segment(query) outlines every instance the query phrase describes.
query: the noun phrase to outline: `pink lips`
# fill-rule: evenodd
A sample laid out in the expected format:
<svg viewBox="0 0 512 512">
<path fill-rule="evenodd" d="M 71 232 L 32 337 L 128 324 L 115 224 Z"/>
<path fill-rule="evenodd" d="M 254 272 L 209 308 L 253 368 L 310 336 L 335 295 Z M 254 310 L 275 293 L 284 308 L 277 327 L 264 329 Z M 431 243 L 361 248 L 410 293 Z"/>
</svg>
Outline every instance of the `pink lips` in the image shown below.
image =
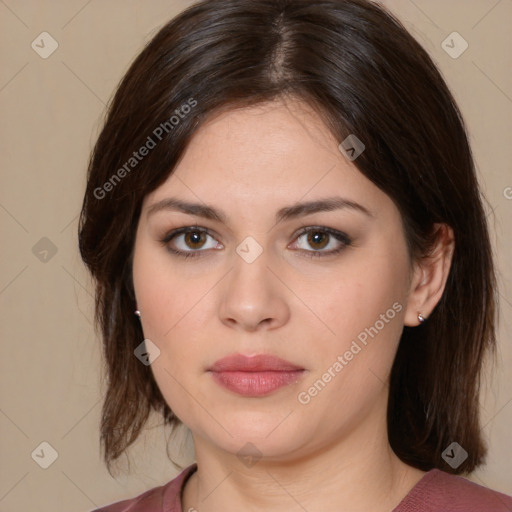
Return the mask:
<svg viewBox="0 0 512 512">
<path fill-rule="evenodd" d="M 304 369 L 279 358 L 268 355 L 245 356 L 238 354 L 223 358 L 217 361 L 209 370 L 217 383 L 227 389 L 241 395 L 251 397 L 264 396 L 282 387 L 297 381 L 302 376 Z"/>
</svg>

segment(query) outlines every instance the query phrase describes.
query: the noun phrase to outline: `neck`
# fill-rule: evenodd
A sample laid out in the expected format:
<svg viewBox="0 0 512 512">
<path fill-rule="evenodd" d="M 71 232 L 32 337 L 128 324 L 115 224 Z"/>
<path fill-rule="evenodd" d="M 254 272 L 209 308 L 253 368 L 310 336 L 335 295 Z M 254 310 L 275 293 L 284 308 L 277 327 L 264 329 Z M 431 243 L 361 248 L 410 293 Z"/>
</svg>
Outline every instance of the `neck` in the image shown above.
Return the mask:
<svg viewBox="0 0 512 512">
<path fill-rule="evenodd" d="M 222 450 L 205 439 L 194 435 L 195 448 L 198 470 L 188 481 L 183 494 L 183 511 L 196 510 L 203 512 L 248 510 L 248 511 L 319 510 L 330 512 L 345 510 L 353 512 L 374 511 L 391 512 L 425 473 L 405 464 L 397 458 L 389 446 L 386 429 L 376 418 L 370 418 L 349 433 L 342 434 L 333 442 L 315 448 L 309 453 L 302 449 L 300 454 L 290 454 L 286 457 L 269 459 L 264 457 L 250 467 L 245 466 L 236 455 Z"/>
</svg>

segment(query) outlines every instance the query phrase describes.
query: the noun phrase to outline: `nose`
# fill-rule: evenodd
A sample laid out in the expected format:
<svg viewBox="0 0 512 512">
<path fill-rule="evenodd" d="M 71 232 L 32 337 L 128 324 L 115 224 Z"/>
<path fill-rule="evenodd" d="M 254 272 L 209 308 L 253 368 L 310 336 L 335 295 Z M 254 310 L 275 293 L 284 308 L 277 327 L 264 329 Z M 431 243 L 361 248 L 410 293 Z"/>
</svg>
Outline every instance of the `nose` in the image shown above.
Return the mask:
<svg viewBox="0 0 512 512">
<path fill-rule="evenodd" d="M 246 331 L 270 330 L 275 329 L 285 324 L 289 320 L 290 314 L 287 294 L 288 290 L 275 276 L 278 272 L 274 264 L 270 270 L 266 250 L 254 261 L 249 263 L 237 255 L 234 259 L 234 266 L 223 283 L 222 296 L 219 307 L 219 315 L 222 322 L 229 327 Z"/>
</svg>

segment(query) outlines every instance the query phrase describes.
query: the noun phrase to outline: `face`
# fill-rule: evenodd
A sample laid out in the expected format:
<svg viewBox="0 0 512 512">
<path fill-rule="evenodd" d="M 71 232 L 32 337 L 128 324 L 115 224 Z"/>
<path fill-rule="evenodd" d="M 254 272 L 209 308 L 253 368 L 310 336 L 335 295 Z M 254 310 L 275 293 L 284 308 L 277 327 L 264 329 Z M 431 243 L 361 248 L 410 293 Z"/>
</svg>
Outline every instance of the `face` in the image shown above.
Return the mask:
<svg viewBox="0 0 512 512">
<path fill-rule="evenodd" d="M 275 102 L 219 114 L 198 130 L 179 165 L 165 183 L 145 198 L 136 236 L 133 267 L 134 286 L 144 334 L 161 351 L 150 367 L 170 408 L 192 431 L 195 439 L 234 454 L 249 442 L 269 458 L 292 459 L 337 442 L 371 422 L 385 430 L 387 381 L 402 329 L 410 285 L 410 263 L 399 212 L 391 199 L 360 173 L 338 149 L 338 143 L 307 104 Z"/>
</svg>

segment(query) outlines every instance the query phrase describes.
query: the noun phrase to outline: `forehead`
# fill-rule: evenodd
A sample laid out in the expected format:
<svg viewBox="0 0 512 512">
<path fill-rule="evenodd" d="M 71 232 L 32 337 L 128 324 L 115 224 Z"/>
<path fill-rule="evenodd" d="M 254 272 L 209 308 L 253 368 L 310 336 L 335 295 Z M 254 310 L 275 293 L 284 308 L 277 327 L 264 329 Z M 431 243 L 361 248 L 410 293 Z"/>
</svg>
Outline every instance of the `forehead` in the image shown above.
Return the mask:
<svg viewBox="0 0 512 512">
<path fill-rule="evenodd" d="M 338 149 L 339 143 L 325 125 L 314 109 L 303 101 L 276 101 L 225 111 L 210 118 L 194 134 L 185 153 L 173 172 L 163 184 L 146 198 L 146 205 L 160 201 L 169 195 L 208 203 L 219 201 L 239 210 L 266 209 L 273 203 L 286 205 L 299 200 L 312 200 L 322 197 L 340 195 L 350 199 L 362 199 L 371 204 L 379 204 L 387 197 L 350 162 Z"/>
<path fill-rule="evenodd" d="M 215 157 L 213 163 L 225 169 L 232 169 L 238 177 L 257 169 L 262 176 L 267 171 L 272 171 L 306 167 L 298 163 L 307 163 L 317 153 L 322 150 L 322 162 L 327 158 L 334 163 L 340 156 L 335 139 L 313 109 L 307 104 L 298 100 L 279 100 L 231 110 L 215 115 L 202 125 L 193 138 L 185 156 L 187 162 L 202 161 Z"/>
</svg>

